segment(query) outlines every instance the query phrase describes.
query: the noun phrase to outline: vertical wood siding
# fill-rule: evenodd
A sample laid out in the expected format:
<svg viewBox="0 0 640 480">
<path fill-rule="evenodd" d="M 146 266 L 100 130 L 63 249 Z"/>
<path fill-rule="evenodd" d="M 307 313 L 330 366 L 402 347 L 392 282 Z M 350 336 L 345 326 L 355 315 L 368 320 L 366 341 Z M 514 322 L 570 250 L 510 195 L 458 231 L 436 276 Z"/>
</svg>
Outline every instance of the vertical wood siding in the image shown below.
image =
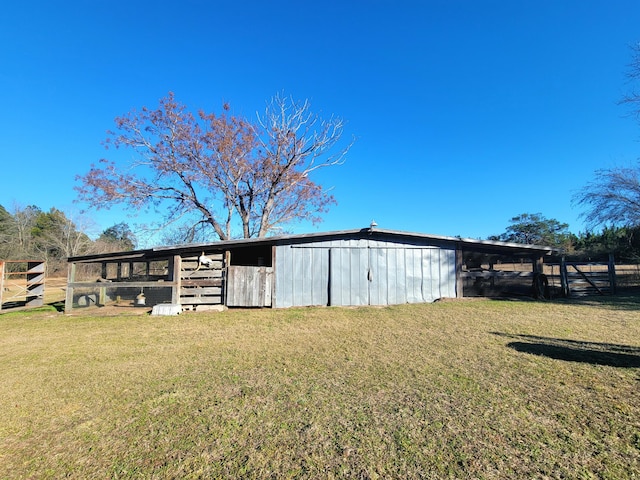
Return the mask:
<svg viewBox="0 0 640 480">
<path fill-rule="evenodd" d="M 271 286 L 273 271 L 272 267 L 232 266 L 228 266 L 227 303 L 228 306 L 256 307 L 271 306 L 272 302 L 271 292 L 272 290 Z"/>
</svg>

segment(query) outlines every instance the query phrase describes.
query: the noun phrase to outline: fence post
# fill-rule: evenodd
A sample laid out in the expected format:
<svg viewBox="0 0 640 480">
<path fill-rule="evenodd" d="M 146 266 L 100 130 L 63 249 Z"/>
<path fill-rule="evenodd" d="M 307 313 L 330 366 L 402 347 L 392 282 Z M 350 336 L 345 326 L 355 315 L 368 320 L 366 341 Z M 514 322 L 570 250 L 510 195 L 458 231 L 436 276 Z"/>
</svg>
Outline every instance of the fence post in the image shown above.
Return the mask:
<svg viewBox="0 0 640 480">
<path fill-rule="evenodd" d="M 3 303 L 4 283 L 4 277 L 5 275 L 4 271 L 5 263 L 4 261 L 0 260 L 0 310 L 1 312 Z"/>
<path fill-rule="evenodd" d="M 608 270 L 610 286 L 610 291 L 612 295 L 616 294 L 617 288 L 617 283 L 615 267 L 615 259 L 613 253 L 609 254 Z"/>
<path fill-rule="evenodd" d="M 568 278 L 566 261 L 566 257 L 562 255 L 560 263 L 560 275 L 562 295 L 565 297 L 569 297 L 570 293 L 568 283 Z"/>
<path fill-rule="evenodd" d="M 73 284 L 75 281 L 76 268 L 76 264 L 72 262 L 68 264 L 67 284 L 67 288 L 65 298 L 65 314 L 71 314 L 73 307 L 73 290 L 74 292 Z"/>
</svg>

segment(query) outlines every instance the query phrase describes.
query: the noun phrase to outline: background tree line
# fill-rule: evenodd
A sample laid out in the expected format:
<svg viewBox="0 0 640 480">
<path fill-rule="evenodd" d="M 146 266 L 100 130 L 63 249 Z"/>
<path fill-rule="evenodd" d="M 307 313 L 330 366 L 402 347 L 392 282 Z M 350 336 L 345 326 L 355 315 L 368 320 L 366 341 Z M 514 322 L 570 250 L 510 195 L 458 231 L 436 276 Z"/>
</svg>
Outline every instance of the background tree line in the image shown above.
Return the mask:
<svg viewBox="0 0 640 480">
<path fill-rule="evenodd" d="M 107 228 L 93 241 L 83 227 L 78 225 L 59 209 L 51 208 L 47 213 L 33 205 L 25 207 L 14 207 L 11 212 L 0 204 L 0 260 L 46 260 L 49 275 L 65 274 L 67 257 L 95 253 L 129 250 L 136 248 L 136 238 L 126 223 L 120 223 Z"/>
<path fill-rule="evenodd" d="M 488 240 L 493 240 L 517 243 L 556 246 L 562 253 L 578 260 L 606 260 L 609 254 L 614 254 L 616 261 L 635 263 L 640 262 L 640 225 L 630 226 L 619 226 L 611 225 L 605 226 L 599 231 L 591 230 L 575 234 L 569 231 L 568 224 L 547 218 L 540 213 L 524 213 L 510 219 L 510 223 L 503 234 L 490 236 Z"/>
<path fill-rule="evenodd" d="M 14 207 L 11 213 L 0 204 L 0 260 L 46 260 L 49 275 L 66 275 L 66 258 L 73 256 L 131 250 L 137 247 L 136 237 L 128 225 L 122 222 L 105 229 L 95 239 L 91 239 L 84 226 L 73 221 L 62 211 L 52 207 L 47 213 L 36 206 Z M 609 253 L 613 253 L 617 261 L 635 263 L 640 262 L 640 226 L 632 227 L 606 226 L 598 232 L 592 231 L 575 234 L 570 232 L 567 224 L 546 217 L 539 213 L 530 214 L 524 213 L 512 218 L 502 234 L 491 236 L 489 240 L 528 244 L 548 245 L 558 247 L 564 253 L 574 258 L 586 260 L 606 260 Z"/>
</svg>

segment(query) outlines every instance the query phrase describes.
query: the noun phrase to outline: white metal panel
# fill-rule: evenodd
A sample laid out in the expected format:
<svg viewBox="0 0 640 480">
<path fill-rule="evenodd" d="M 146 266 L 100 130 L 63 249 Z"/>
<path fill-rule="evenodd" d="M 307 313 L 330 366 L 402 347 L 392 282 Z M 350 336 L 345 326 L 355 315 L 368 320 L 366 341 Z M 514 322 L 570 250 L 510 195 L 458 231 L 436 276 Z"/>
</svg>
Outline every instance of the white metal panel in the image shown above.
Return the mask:
<svg viewBox="0 0 640 480">
<path fill-rule="evenodd" d="M 406 275 L 405 256 L 405 249 L 390 249 L 390 256 L 395 260 L 395 299 L 394 304 L 400 304 L 407 303 Z"/>
<path fill-rule="evenodd" d="M 329 251 L 327 247 L 322 249 L 314 250 L 315 257 L 314 268 L 313 305 L 328 305 L 329 273 Z"/>
<path fill-rule="evenodd" d="M 440 249 L 424 250 L 423 261 L 423 269 L 425 273 L 423 292 L 423 297 L 425 302 L 432 302 L 441 297 L 440 292 L 440 273 L 439 269 L 440 265 Z"/>
<path fill-rule="evenodd" d="M 342 277 L 345 269 L 343 267 L 343 253 L 344 249 L 334 247 L 330 249 L 330 283 L 329 290 L 330 294 L 329 301 L 330 305 L 341 306 L 348 305 L 349 300 L 346 296 L 346 291 L 342 288 L 345 282 Z"/>
<path fill-rule="evenodd" d="M 301 248 L 297 246 L 284 245 L 276 247 L 275 300 L 275 306 L 280 307 L 322 305 L 328 305 L 328 249 L 321 245 L 310 248 Z"/>
<path fill-rule="evenodd" d="M 369 298 L 370 305 L 389 305 L 388 292 L 389 285 L 388 280 L 389 276 L 388 257 L 388 249 L 384 248 L 376 248 L 370 249 L 369 286 L 370 291 Z"/>
<path fill-rule="evenodd" d="M 456 268 L 455 251 L 442 249 L 440 252 L 440 297 L 455 298 L 456 296 Z"/>
<path fill-rule="evenodd" d="M 331 305 L 348 306 L 368 305 L 369 301 L 369 282 L 367 277 L 369 264 L 368 253 L 368 249 L 361 248 L 354 244 L 336 248 L 332 248 L 330 256 L 331 260 L 330 299 Z"/>
<path fill-rule="evenodd" d="M 313 283 L 311 277 L 313 275 L 312 254 L 311 249 L 291 249 L 294 262 L 294 275 L 295 281 L 293 286 L 294 294 L 293 301 L 295 305 L 302 306 L 311 305 L 311 287 Z"/>
<path fill-rule="evenodd" d="M 423 278 L 422 271 L 422 249 L 407 249 L 405 252 L 405 273 L 407 297 L 407 303 L 420 303 L 424 301 L 422 295 L 422 282 Z"/>
<path fill-rule="evenodd" d="M 281 308 L 293 306 L 293 292 L 292 290 L 293 284 L 291 280 L 293 276 L 292 269 L 293 260 L 288 251 L 291 250 L 288 246 L 276 246 L 275 251 L 275 292 L 274 307 Z"/>
<path fill-rule="evenodd" d="M 438 247 L 361 239 L 324 241 L 307 244 L 276 246 L 275 306 L 280 307 L 310 305 L 384 305 L 435 301 L 440 297 L 455 297 L 455 251 Z"/>
</svg>

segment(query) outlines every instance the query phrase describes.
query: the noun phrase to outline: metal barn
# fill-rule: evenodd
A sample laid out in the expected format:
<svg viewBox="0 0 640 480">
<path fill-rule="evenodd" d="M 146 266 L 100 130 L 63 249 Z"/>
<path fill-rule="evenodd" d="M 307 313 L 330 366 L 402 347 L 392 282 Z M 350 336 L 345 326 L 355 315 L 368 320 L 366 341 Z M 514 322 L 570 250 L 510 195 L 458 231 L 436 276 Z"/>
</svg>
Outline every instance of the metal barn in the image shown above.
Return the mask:
<svg viewBox="0 0 640 480">
<path fill-rule="evenodd" d="M 359 232 L 355 234 L 285 243 L 275 246 L 275 272 L 274 307 L 319 305 L 356 306 L 431 302 L 442 297 L 456 297 L 456 263 L 455 248 L 434 240 L 404 238 L 393 235 L 376 235 Z"/>
<path fill-rule="evenodd" d="M 476 285 L 486 280 L 493 283 L 507 273 L 475 268 L 473 262 L 479 259 L 493 266 L 501 258 L 525 258 L 529 271 L 508 274 L 516 277 L 531 276 L 542 271 L 543 256 L 551 254 L 552 248 L 465 239 L 370 228 L 365 229 L 184 245 L 70 258 L 66 310 L 81 306 L 117 303 L 151 306 L 161 304 L 180 305 L 182 309 L 197 310 L 226 307 L 262 307 L 386 305 L 431 302 L 438 299 L 464 297 L 465 282 Z"/>
</svg>

